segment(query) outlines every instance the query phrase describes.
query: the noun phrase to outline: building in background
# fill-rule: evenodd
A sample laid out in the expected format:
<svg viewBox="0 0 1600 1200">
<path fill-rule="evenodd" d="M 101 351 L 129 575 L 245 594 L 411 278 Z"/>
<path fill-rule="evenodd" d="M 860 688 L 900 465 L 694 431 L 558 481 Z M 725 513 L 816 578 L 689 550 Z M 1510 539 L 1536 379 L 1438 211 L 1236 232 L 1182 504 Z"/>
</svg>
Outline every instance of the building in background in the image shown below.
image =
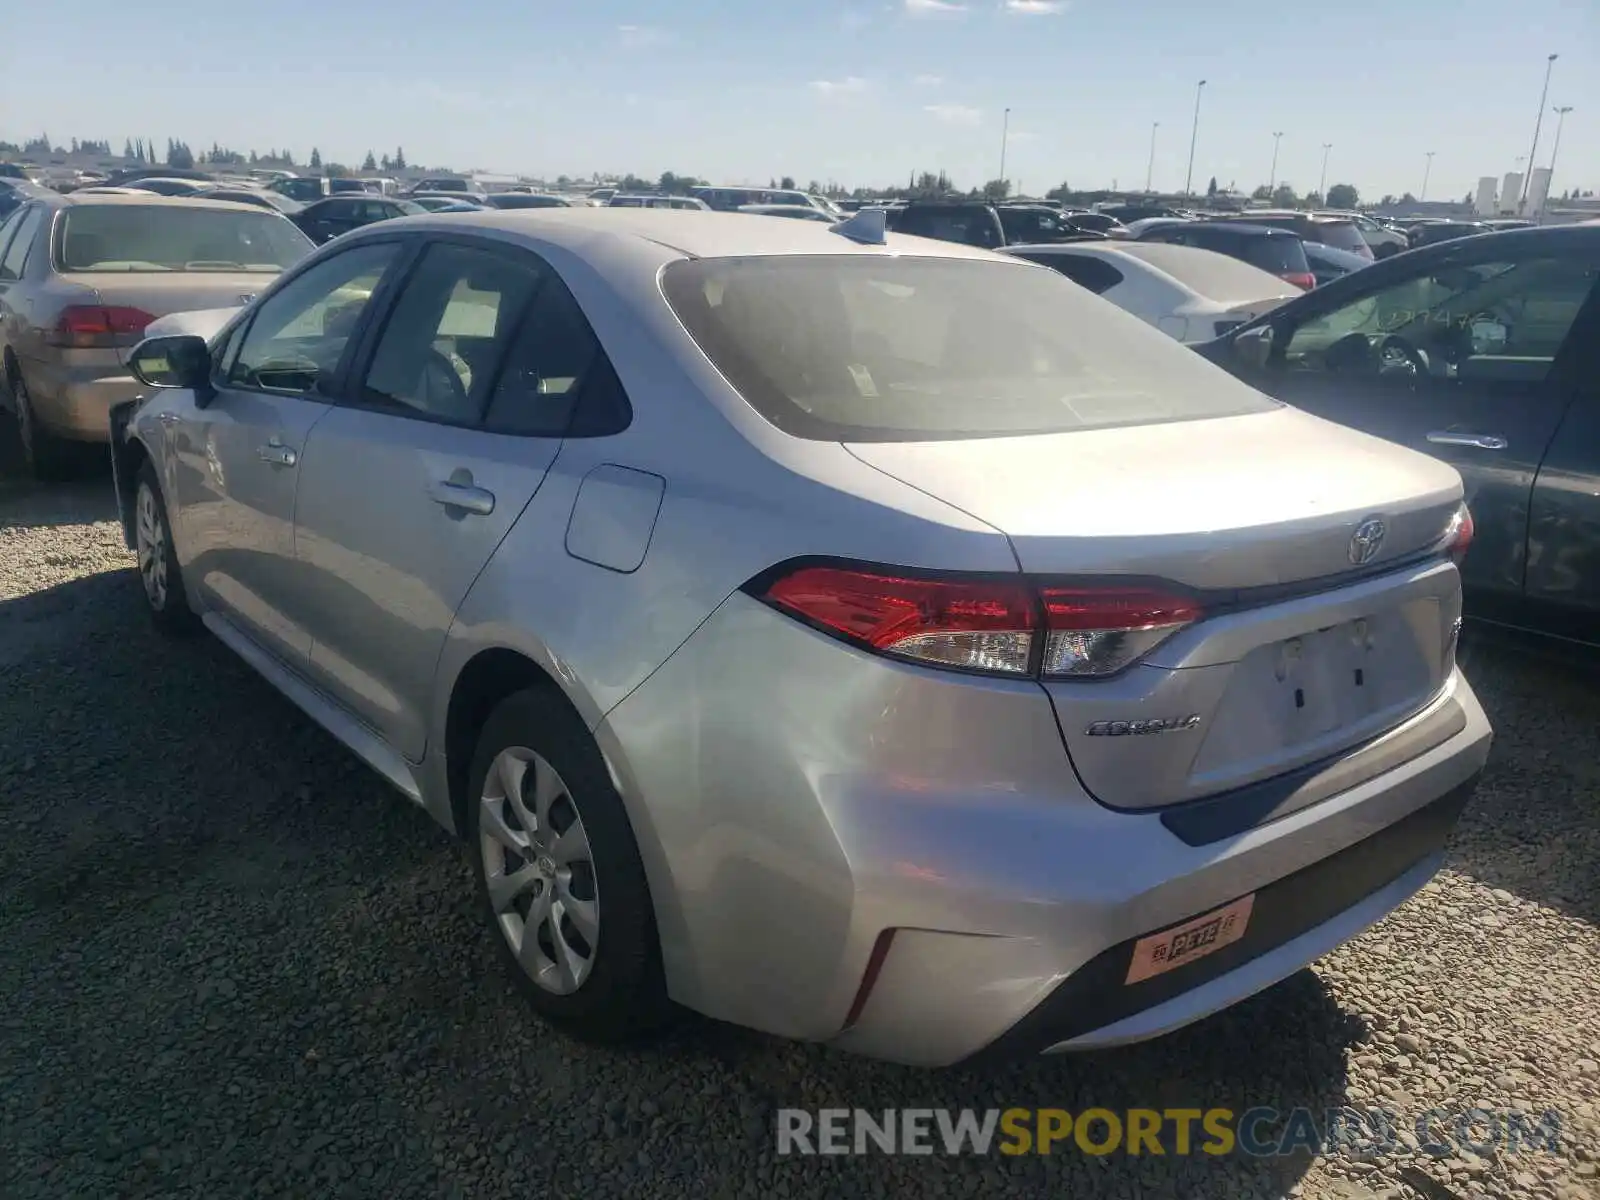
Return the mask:
<svg viewBox="0 0 1600 1200">
<path fill-rule="evenodd" d="M 1499 207 L 1499 179 L 1494 176 L 1484 176 L 1479 178 L 1474 204 L 1474 214 L 1483 218 L 1492 218 L 1498 215 Z"/>
<path fill-rule="evenodd" d="M 1550 168 L 1535 168 L 1530 174 L 1524 215 L 1531 219 L 1537 219 L 1542 213 L 1546 205 L 1552 173 Z"/>
<path fill-rule="evenodd" d="M 1500 214 L 1508 216 L 1516 215 L 1523 177 L 1520 172 L 1509 172 L 1504 175 L 1500 193 L 1498 209 Z"/>
</svg>

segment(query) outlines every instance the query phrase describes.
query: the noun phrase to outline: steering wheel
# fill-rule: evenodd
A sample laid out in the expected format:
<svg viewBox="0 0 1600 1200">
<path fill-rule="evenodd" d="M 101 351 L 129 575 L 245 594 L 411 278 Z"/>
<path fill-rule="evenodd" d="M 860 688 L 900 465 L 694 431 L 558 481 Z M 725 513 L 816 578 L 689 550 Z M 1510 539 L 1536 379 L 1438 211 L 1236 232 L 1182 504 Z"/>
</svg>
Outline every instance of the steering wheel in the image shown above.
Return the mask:
<svg viewBox="0 0 1600 1200">
<path fill-rule="evenodd" d="M 422 369 L 422 382 L 429 398 L 429 409 L 441 415 L 466 416 L 468 407 L 468 395 L 455 366 L 448 357 L 436 349 L 429 348 Z M 440 395 L 448 396 L 448 408 L 443 408 L 434 402 L 433 397 Z"/>
<path fill-rule="evenodd" d="M 1390 334 L 1382 339 L 1377 348 L 1377 370 L 1380 375 L 1407 375 L 1418 378 L 1426 378 L 1430 373 L 1428 358 L 1423 352 L 1407 340 L 1395 334 Z"/>
</svg>

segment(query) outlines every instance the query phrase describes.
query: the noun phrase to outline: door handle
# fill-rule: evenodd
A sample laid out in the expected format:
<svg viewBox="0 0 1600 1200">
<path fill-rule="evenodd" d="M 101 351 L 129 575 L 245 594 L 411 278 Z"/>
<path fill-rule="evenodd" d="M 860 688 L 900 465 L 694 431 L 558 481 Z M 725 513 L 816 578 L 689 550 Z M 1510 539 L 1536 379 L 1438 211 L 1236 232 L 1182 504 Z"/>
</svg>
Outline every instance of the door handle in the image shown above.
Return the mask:
<svg viewBox="0 0 1600 1200">
<path fill-rule="evenodd" d="M 469 513 L 486 516 L 493 513 L 496 501 L 494 494 L 486 489 L 469 484 L 440 480 L 429 487 L 429 496 L 433 501 L 447 508 L 457 509 Z"/>
<path fill-rule="evenodd" d="M 296 466 L 298 459 L 297 452 L 280 441 L 274 438 L 265 445 L 258 447 L 258 457 L 263 461 L 275 466 L 290 468 Z"/>
<path fill-rule="evenodd" d="M 1469 447 L 1488 450 L 1505 450 L 1509 444 L 1505 438 L 1493 435 L 1468 433 L 1445 430 L 1429 432 L 1425 437 L 1430 444 Z"/>
</svg>

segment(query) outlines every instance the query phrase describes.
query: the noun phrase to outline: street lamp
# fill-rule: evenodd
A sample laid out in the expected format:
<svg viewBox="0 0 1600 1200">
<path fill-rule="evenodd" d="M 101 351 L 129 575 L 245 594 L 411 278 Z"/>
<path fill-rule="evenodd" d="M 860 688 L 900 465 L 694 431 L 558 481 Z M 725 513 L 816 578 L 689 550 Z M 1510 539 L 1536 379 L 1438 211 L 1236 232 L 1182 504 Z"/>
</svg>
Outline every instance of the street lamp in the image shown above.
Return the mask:
<svg viewBox="0 0 1600 1200">
<path fill-rule="evenodd" d="M 1430 151 L 1425 153 L 1426 163 L 1424 177 L 1422 183 L 1419 201 L 1425 201 L 1430 175 L 1431 177 L 1431 165 L 1436 152 Z"/>
<path fill-rule="evenodd" d="M 1274 139 L 1274 148 L 1271 167 L 1269 171 L 1269 181 L 1268 185 L 1269 201 L 1276 182 L 1276 165 L 1278 160 L 1279 146 L 1284 131 L 1275 131 L 1272 135 Z"/>
<path fill-rule="evenodd" d="M 1006 155 L 1008 139 L 1009 116 L 1010 110 L 1008 106 L 1004 109 L 1002 139 L 1000 151 L 1000 166 L 999 179 L 1003 186 L 1005 178 Z"/>
<path fill-rule="evenodd" d="M 1565 116 L 1574 109 L 1572 105 L 1556 107 L 1552 110 L 1558 114 L 1558 123 L 1553 146 L 1550 164 L 1551 185 L 1553 186 L 1554 170 L 1558 153 Z"/>
<path fill-rule="evenodd" d="M 1198 81 L 1191 138 L 1191 144 L 1184 192 L 1185 196 L 1192 196 L 1192 178 L 1198 127 L 1198 123 L 1202 93 L 1207 81 L 1203 79 Z"/>
<path fill-rule="evenodd" d="M 1145 191 L 1147 195 L 1152 193 L 1153 166 L 1156 142 L 1156 133 L 1159 128 L 1160 122 L 1153 122 L 1152 126 L 1149 158 Z"/>
<path fill-rule="evenodd" d="M 1326 205 L 1326 179 L 1328 159 L 1332 146 L 1331 142 L 1322 144 L 1323 154 L 1321 173 L 1319 181 L 1318 195 L 1322 198 L 1322 202 Z"/>
<path fill-rule="evenodd" d="M 1537 148 L 1542 122 L 1542 118 L 1547 104 L 1549 84 L 1554 63 L 1559 56 L 1553 53 L 1547 56 L 1547 68 L 1537 114 L 1532 146 L 1527 157 L 1528 169 L 1524 174 L 1521 185 L 1518 207 L 1519 214 L 1523 211 L 1529 189 L 1532 171 L 1536 162 Z"/>
</svg>

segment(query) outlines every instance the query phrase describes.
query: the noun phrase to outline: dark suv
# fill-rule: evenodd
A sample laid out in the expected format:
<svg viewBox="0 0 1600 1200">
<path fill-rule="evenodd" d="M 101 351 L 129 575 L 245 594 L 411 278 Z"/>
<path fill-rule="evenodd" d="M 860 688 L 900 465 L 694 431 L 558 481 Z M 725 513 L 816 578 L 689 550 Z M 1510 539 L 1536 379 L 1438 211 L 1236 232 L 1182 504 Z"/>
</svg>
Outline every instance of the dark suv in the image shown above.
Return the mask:
<svg viewBox="0 0 1600 1200">
<path fill-rule="evenodd" d="M 1256 225 L 1283 229 L 1293 233 L 1305 241 L 1313 241 L 1355 254 L 1370 260 L 1374 258 L 1373 250 L 1354 221 L 1345 217 L 1272 210 L 1263 212 L 1258 210 L 1219 219 L 1241 221 Z"/>
<path fill-rule="evenodd" d="M 1307 290 L 1315 286 L 1315 277 L 1306 256 L 1302 239 L 1288 230 L 1232 220 L 1214 220 L 1155 225 L 1140 232 L 1135 240 L 1181 244 L 1211 250 L 1246 262 Z"/>
</svg>

